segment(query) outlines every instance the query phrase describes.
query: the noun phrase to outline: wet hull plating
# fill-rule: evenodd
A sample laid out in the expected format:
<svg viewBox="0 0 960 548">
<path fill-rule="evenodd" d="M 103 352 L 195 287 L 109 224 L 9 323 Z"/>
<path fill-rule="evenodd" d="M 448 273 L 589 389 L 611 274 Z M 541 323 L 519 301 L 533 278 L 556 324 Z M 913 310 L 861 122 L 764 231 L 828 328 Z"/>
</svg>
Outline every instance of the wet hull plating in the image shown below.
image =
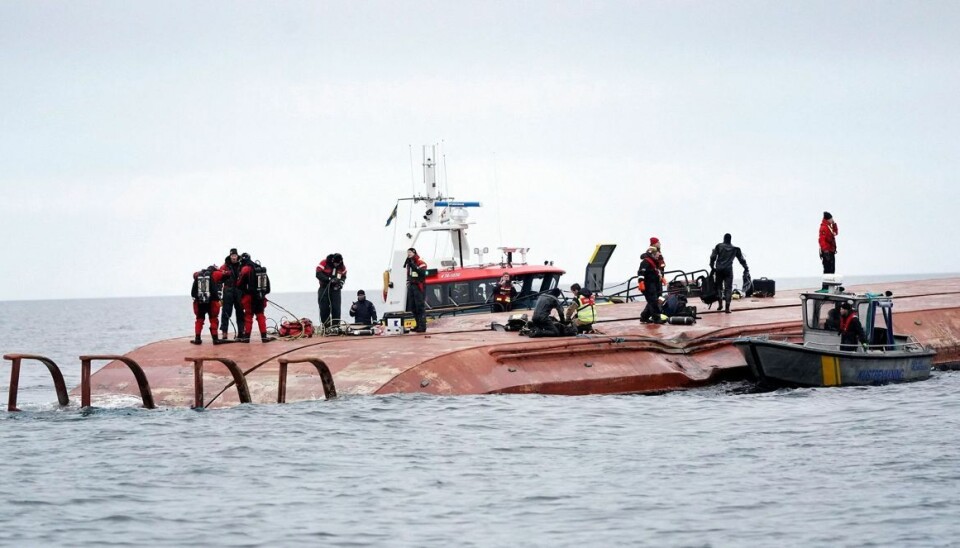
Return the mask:
<svg viewBox="0 0 960 548">
<path fill-rule="evenodd" d="M 648 325 L 638 323 L 642 302 L 597 307 L 602 334 L 572 338 L 532 339 L 490 329 L 490 321 L 504 322 L 508 314 L 485 314 L 442 318 L 430 324 L 429 333 L 418 335 L 314 338 L 263 343 L 191 346 L 186 338 L 156 342 L 126 354 L 144 369 L 158 406 L 194 406 L 197 383 L 193 358 L 204 357 L 232 360 L 242 371 L 252 403 L 277 403 L 281 385 L 286 387 L 286 402 L 324 398 L 324 385 L 314 364 L 291 362 L 285 384 L 281 380 L 281 360 L 318 359 L 328 366 L 339 395 L 366 395 L 420 392 L 441 395 L 528 393 L 570 395 L 636 393 L 655 393 L 707 385 L 726 378 L 749 375 L 746 360 L 732 344 L 736 338 L 764 335 L 797 342 L 801 335 L 798 292 L 783 291 L 774 298 L 735 302 L 733 314 L 705 313 L 695 326 Z M 934 364 L 960 364 L 960 278 L 889 284 L 871 289 L 890 289 L 898 296 L 895 315 L 899 332 L 909 334 L 938 351 Z M 120 362 L 111 362 L 91 376 L 92 404 L 117 396 L 140 396 L 129 368 Z M 205 407 L 228 407 L 240 402 L 233 375 L 218 362 L 205 362 L 200 378 L 204 391 L 202 400 Z"/>
</svg>

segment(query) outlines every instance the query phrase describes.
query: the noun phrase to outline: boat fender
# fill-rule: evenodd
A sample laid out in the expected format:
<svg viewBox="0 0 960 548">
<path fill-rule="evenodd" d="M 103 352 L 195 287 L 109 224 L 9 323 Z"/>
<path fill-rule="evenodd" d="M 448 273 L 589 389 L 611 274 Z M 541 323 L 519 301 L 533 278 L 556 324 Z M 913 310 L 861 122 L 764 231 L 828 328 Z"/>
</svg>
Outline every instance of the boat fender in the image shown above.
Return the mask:
<svg viewBox="0 0 960 548">
<path fill-rule="evenodd" d="M 668 323 L 672 325 L 694 325 L 695 322 L 695 318 L 690 316 L 673 316 L 668 319 Z"/>
</svg>

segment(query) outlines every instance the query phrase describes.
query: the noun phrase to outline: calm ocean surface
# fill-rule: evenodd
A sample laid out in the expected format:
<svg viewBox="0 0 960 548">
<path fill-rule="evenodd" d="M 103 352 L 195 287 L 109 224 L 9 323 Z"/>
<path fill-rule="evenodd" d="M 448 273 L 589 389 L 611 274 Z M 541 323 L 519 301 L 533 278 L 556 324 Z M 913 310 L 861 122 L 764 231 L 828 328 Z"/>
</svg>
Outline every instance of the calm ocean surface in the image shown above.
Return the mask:
<svg viewBox="0 0 960 548">
<path fill-rule="evenodd" d="M 639 545 L 662 546 L 960 546 L 960 373 L 937 373 L 927 382 L 866 388 L 785 390 L 754 394 L 742 383 L 658 396 L 544 397 L 540 396 L 428 397 L 355 397 L 278 406 L 247 405 L 220 411 L 112 409 L 57 411 L 50 377 L 39 363 L 27 363 L 21 381 L 19 414 L 0 413 L 0 544 L 7 546 L 203 545 L 208 546 L 314 545 L 335 546 L 574 546 Z M 71 388 L 78 385 L 80 353 L 123 353 L 156 339 L 193 334 L 188 297 L 0 302 L 0 351 L 44 353 L 59 363 Z M 278 294 L 277 301 L 299 315 L 317 316 L 314 294 Z M 9 361 L 0 371 L 0 398 L 6 403 Z"/>
</svg>

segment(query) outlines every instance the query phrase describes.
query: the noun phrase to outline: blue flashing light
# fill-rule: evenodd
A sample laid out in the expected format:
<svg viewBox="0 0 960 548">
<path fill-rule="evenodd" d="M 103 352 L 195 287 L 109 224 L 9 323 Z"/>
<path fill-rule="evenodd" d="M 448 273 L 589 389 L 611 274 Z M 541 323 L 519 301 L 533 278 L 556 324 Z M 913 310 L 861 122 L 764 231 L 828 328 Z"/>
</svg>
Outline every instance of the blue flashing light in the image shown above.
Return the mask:
<svg viewBox="0 0 960 548">
<path fill-rule="evenodd" d="M 438 201 L 434 203 L 434 207 L 481 207 L 481 202 L 470 202 L 448 201 Z"/>
</svg>

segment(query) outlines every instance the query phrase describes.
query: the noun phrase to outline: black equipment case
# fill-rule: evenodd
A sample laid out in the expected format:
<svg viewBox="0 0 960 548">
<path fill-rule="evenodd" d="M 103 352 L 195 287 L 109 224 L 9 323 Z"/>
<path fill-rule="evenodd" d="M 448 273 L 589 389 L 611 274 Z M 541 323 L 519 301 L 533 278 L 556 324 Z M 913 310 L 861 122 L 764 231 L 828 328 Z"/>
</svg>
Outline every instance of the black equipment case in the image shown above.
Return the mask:
<svg viewBox="0 0 960 548">
<path fill-rule="evenodd" d="M 771 297 L 775 296 L 775 281 L 762 276 L 761 278 L 753 280 L 753 294 L 752 296 L 761 298 L 766 297 Z"/>
</svg>

